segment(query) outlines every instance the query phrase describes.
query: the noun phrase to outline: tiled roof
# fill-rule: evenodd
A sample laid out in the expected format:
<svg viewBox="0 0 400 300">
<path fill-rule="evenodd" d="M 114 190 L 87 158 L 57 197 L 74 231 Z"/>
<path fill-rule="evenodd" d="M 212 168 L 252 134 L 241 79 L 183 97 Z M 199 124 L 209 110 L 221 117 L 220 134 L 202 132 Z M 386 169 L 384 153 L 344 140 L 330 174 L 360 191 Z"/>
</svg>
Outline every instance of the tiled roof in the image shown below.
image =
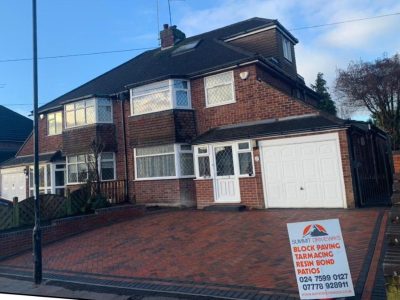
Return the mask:
<svg viewBox="0 0 400 300">
<path fill-rule="evenodd" d="M 16 151 L 0 151 L 0 163 L 6 160 L 11 158 L 12 157 L 16 154 Z"/>
<path fill-rule="evenodd" d="M 345 127 L 346 123 L 339 119 L 327 118 L 320 115 L 316 115 L 312 116 L 298 117 L 297 118 L 278 120 L 267 120 L 250 123 L 245 123 L 229 126 L 225 126 L 212 129 L 201 135 L 194 140 L 192 144 L 199 144 L 215 142 L 227 141 L 265 137 L 269 136 L 312 131 L 316 131 L 335 128 Z"/>
<path fill-rule="evenodd" d="M 4 168 L 5 167 L 17 166 L 22 165 L 26 165 L 33 164 L 33 162 L 34 158 L 32 154 L 28 156 L 24 156 L 14 157 L 0 164 L 0 167 Z M 52 162 L 57 160 L 61 158 L 61 152 L 59 151 L 55 151 L 57 152 L 43 154 L 39 156 L 39 161 L 42 162 Z"/>
<path fill-rule="evenodd" d="M 241 22 L 185 39 L 174 47 L 162 50 L 159 48 L 145 52 L 69 92 L 59 97 L 40 108 L 41 112 L 59 107 L 63 103 L 67 101 L 91 95 L 112 95 L 126 90 L 126 86 L 138 85 L 171 77 L 188 77 L 251 60 L 257 57 L 257 54 L 248 52 L 223 42 L 222 39 L 233 35 L 272 25 L 279 24 L 276 20 L 265 19 L 261 18 L 253 18 Z M 197 40 L 201 41 L 192 51 L 183 51 L 178 54 L 172 53 L 180 46 L 196 41 Z"/>
<path fill-rule="evenodd" d="M 17 113 L 1 105 L 0 106 L 0 141 L 18 141 L 23 142 L 32 131 L 33 124 L 32 120 Z"/>
</svg>

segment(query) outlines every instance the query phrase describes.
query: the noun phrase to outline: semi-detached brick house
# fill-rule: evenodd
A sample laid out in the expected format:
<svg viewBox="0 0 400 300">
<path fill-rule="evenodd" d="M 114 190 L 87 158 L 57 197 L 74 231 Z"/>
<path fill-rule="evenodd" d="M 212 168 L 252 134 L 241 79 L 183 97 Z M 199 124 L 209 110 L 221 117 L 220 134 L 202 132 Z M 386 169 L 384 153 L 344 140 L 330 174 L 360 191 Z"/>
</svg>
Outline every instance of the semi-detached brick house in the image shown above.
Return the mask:
<svg viewBox="0 0 400 300">
<path fill-rule="evenodd" d="M 161 33 L 161 47 L 144 53 L 48 103 L 40 108 L 40 155 L 43 174 L 41 188 L 42 192 L 63 193 L 66 185 L 73 190 L 86 180 L 89 145 L 94 140 L 100 141 L 104 147 L 100 163 L 102 181 L 122 181 L 126 183 L 126 193 L 129 200 L 138 204 L 205 207 L 211 205 L 242 204 L 252 208 L 295 207 L 350 207 L 389 202 L 391 188 L 390 169 L 386 135 L 376 128 L 364 123 L 349 122 L 325 114 L 317 109 L 319 101 L 318 95 L 306 86 L 302 77 L 297 73 L 294 47 L 298 40 L 276 20 L 254 18 L 188 38 L 174 26 L 165 25 Z M 359 167 L 369 161 L 372 154 L 384 163 L 373 170 L 380 176 L 379 184 L 387 188 L 379 199 L 365 192 L 367 167 Z M 3 168 L 32 164 L 32 139 L 28 139 L 15 158 L 3 164 Z"/>
</svg>

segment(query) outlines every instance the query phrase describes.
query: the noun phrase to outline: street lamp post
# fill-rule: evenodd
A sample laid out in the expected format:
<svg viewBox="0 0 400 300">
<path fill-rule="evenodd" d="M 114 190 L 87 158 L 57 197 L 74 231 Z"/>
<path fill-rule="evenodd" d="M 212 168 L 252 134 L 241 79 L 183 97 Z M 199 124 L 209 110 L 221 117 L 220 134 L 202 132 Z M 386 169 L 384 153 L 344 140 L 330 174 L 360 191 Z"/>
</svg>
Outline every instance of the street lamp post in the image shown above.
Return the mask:
<svg viewBox="0 0 400 300">
<path fill-rule="evenodd" d="M 39 132 L 38 127 L 38 82 L 37 39 L 37 27 L 36 4 L 36 0 L 32 0 L 33 37 L 33 97 L 34 95 L 33 104 L 34 128 L 34 203 L 35 223 L 33 231 L 33 245 L 34 267 L 34 280 L 35 284 L 40 284 L 42 281 L 42 250 L 41 239 L 40 216 L 39 184 L 39 149 L 38 136 Z"/>
</svg>

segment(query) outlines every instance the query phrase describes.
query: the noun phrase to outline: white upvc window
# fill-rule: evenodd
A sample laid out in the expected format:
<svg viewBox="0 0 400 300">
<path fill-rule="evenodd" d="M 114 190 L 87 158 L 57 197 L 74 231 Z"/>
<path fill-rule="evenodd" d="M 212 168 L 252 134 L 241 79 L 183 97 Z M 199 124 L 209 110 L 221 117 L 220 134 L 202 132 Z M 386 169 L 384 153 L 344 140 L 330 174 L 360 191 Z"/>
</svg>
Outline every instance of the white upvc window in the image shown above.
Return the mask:
<svg viewBox="0 0 400 300">
<path fill-rule="evenodd" d="M 239 176 L 253 176 L 254 174 L 253 156 L 252 152 L 251 143 L 247 141 L 245 142 L 238 142 L 237 145 L 238 160 L 239 166 Z"/>
<path fill-rule="evenodd" d="M 137 180 L 154 179 L 166 179 L 177 178 L 194 177 L 193 154 L 191 145 L 179 144 L 169 144 L 171 145 L 151 146 L 153 147 L 138 148 L 134 149 L 135 161 L 135 177 Z"/>
<path fill-rule="evenodd" d="M 63 122 L 62 121 L 62 111 L 58 111 L 60 112 L 56 112 L 47 114 L 48 136 L 49 135 L 57 135 L 62 133 Z"/>
<path fill-rule="evenodd" d="M 101 181 L 111 181 L 116 179 L 116 168 L 115 157 L 115 153 L 109 152 L 110 153 L 105 152 L 100 154 L 100 159 L 99 163 L 100 165 L 99 169 L 100 171 L 100 175 Z"/>
<path fill-rule="evenodd" d="M 68 184 L 74 184 L 85 183 L 88 179 L 90 170 L 93 170 L 95 166 L 95 160 L 93 155 L 89 154 L 90 155 L 80 154 L 82 155 L 67 156 L 67 180 Z M 106 181 L 115 180 L 116 177 L 115 154 L 110 152 L 104 152 L 100 154 L 98 161 L 98 168 L 101 181 Z"/>
<path fill-rule="evenodd" d="M 283 50 L 283 54 L 286 59 L 291 62 L 292 62 L 292 46 L 290 41 L 286 38 L 282 36 Z"/>
<path fill-rule="evenodd" d="M 210 156 L 209 151 L 209 146 L 205 145 L 204 146 L 200 146 L 196 147 L 195 153 L 196 165 L 196 177 L 199 178 L 210 178 L 211 176 Z"/>
<path fill-rule="evenodd" d="M 206 103 L 206 107 L 210 107 L 222 105 L 226 104 L 235 103 L 236 101 L 235 97 L 234 82 L 234 75 L 233 71 L 226 72 L 210 76 L 204 78 L 205 93 Z"/>
<path fill-rule="evenodd" d="M 154 83 L 131 89 L 130 91 L 131 99 L 131 115 L 141 115 L 143 114 L 161 111 L 177 108 L 184 109 L 191 109 L 190 88 L 190 84 L 188 80 L 176 79 L 171 79 Z"/>
<path fill-rule="evenodd" d="M 65 106 L 65 128 L 69 128 L 87 125 L 97 123 L 113 123 L 112 112 L 112 101 L 108 99 L 96 98 L 85 100 L 67 104 Z"/>
</svg>

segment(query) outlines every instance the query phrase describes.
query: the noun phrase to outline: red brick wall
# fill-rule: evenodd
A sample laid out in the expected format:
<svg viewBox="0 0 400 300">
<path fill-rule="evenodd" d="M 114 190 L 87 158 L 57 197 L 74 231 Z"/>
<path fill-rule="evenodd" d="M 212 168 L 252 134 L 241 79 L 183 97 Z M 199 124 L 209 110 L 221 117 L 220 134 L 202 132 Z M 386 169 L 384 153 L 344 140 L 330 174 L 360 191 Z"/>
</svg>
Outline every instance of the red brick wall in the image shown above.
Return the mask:
<svg viewBox="0 0 400 300">
<path fill-rule="evenodd" d="M 197 206 L 197 208 L 201 209 L 207 206 L 214 204 L 213 180 L 211 179 L 196 179 L 198 180 L 194 180 L 195 186 L 195 191 Z"/>
<path fill-rule="evenodd" d="M 68 156 L 73 155 L 85 153 L 89 153 L 91 148 L 91 144 L 94 140 L 98 139 L 98 141 L 104 145 L 104 151 L 109 152 L 115 152 L 116 148 L 116 141 L 115 128 L 114 124 L 94 124 L 76 128 L 66 129 L 63 133 L 64 154 Z"/>
<path fill-rule="evenodd" d="M 394 170 L 396 174 L 400 174 L 400 151 L 395 151 L 394 150 L 393 155 Z"/>
<path fill-rule="evenodd" d="M 241 178 L 239 180 L 241 199 L 241 203 L 251 208 L 264 208 L 265 206 L 263 182 L 262 183 L 261 160 L 257 161 L 254 161 L 255 171 L 255 177 Z M 346 130 L 338 131 L 340 148 L 342 161 L 342 166 L 344 179 L 345 191 L 347 202 L 347 206 L 351 208 L 355 207 L 355 203 L 353 189 L 350 163 L 347 140 Z M 197 206 L 200 209 L 214 204 L 213 183 L 212 179 L 202 180 L 195 180 L 195 187 Z M 253 153 L 253 157 L 259 156 L 259 149 L 254 149 Z M 317 133 L 296 135 L 297 136 L 303 136 L 321 134 L 320 132 L 315 132 Z M 289 138 L 294 136 L 288 136 L 284 137 L 283 136 L 271 138 L 274 139 Z"/>
<path fill-rule="evenodd" d="M 201 134 L 210 129 L 218 126 L 259 120 L 284 117 L 314 113 L 319 112 L 310 106 L 283 93 L 264 82 L 256 80 L 262 77 L 263 71 L 254 65 L 234 69 L 236 103 L 213 107 L 206 108 L 205 103 L 204 78 L 195 79 L 191 81 L 192 97 L 192 105 L 195 110 L 197 124 L 198 134 Z M 242 80 L 239 75 L 242 71 L 249 71 L 249 76 L 246 80 Z"/>
<path fill-rule="evenodd" d="M 95 214 L 91 215 L 73 217 L 56 220 L 50 225 L 42 227 L 42 238 L 43 244 L 45 244 L 59 240 L 69 236 L 99 227 L 108 225 L 115 222 L 127 220 L 143 215 L 144 212 L 132 206 L 122 206 L 109 209 L 99 210 Z M 32 248 L 32 229 L 27 229 L 23 230 L 4 233 L 0 233 L 0 259 L 28 250 Z"/>
<path fill-rule="evenodd" d="M 42 153 L 54 152 L 58 150 L 63 150 L 63 138 L 62 134 L 56 135 L 48 136 L 47 123 L 47 115 L 44 115 L 44 118 L 42 119 L 39 118 L 39 152 Z M 25 143 L 19 151 L 17 156 L 32 155 L 33 153 L 33 135 L 30 135 Z"/>
<path fill-rule="evenodd" d="M 354 208 L 355 206 L 355 201 L 353 187 L 351 168 L 350 158 L 348 144 L 347 134 L 346 130 L 342 130 L 338 132 L 339 136 L 340 151 L 341 153 L 342 163 L 343 175 L 344 179 L 345 191 L 347 202 L 348 209 L 349 208 Z"/>
<path fill-rule="evenodd" d="M 193 189 L 194 189 L 193 179 L 168 179 L 164 180 L 150 180 L 134 181 L 133 184 L 135 193 L 136 203 L 139 204 L 166 205 L 179 206 L 194 206 L 195 204 Z"/>
</svg>

